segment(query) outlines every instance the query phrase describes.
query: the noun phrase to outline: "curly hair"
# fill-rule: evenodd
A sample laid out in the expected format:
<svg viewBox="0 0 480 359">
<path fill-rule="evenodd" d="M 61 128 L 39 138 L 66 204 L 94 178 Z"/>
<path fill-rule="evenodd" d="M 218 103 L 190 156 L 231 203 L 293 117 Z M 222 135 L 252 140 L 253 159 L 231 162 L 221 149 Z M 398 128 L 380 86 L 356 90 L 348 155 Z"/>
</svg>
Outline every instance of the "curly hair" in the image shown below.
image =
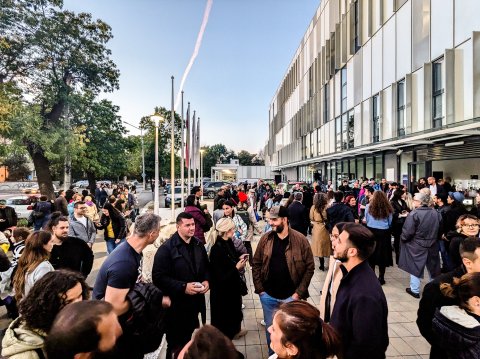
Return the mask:
<svg viewBox="0 0 480 359">
<path fill-rule="evenodd" d="M 326 207 L 328 203 L 327 195 L 324 193 L 320 193 L 322 192 L 314 194 L 313 203 L 315 210 L 319 213 L 323 213 L 323 212 Z"/>
<path fill-rule="evenodd" d="M 82 300 L 89 299 L 89 288 L 83 277 L 80 273 L 68 270 L 57 270 L 46 274 L 36 282 L 26 297 L 20 303 L 19 310 L 22 320 L 28 328 L 35 330 L 40 330 L 48 334 L 58 312 L 69 303 L 67 300 L 67 291 L 73 288 L 79 283 L 82 285 Z"/>
<path fill-rule="evenodd" d="M 377 219 L 384 219 L 389 217 L 389 215 L 393 213 L 393 208 L 388 199 L 386 195 L 383 191 L 375 191 L 372 198 L 370 199 L 369 206 L 369 213 L 373 218 Z"/>
</svg>

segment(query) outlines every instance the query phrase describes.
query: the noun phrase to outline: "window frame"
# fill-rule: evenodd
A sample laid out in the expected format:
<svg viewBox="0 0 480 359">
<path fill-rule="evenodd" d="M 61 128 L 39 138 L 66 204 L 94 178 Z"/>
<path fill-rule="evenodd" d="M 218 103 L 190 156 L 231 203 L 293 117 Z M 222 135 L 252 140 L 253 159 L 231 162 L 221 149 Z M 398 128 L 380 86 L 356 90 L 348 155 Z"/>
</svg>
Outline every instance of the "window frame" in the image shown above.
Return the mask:
<svg viewBox="0 0 480 359">
<path fill-rule="evenodd" d="M 405 78 L 397 82 L 397 107 L 396 111 L 397 119 L 397 136 L 400 137 L 405 136 L 406 132 L 406 125 L 405 102 Z"/>
<path fill-rule="evenodd" d="M 444 81 L 443 70 L 444 59 L 443 57 L 433 62 L 432 63 L 432 106 L 432 128 L 441 128 L 444 116 L 444 101 L 445 85 Z M 438 103 L 440 106 L 440 114 L 437 113 Z"/>
</svg>

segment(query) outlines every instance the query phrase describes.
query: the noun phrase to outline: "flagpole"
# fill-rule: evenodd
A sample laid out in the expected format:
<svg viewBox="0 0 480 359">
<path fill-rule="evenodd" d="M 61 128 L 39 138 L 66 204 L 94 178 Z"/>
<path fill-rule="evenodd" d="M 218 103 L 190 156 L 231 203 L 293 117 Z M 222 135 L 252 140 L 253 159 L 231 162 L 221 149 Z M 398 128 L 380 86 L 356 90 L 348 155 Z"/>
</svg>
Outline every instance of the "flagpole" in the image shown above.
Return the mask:
<svg viewBox="0 0 480 359">
<path fill-rule="evenodd" d="M 184 156 L 184 103 L 183 101 L 184 91 L 181 91 L 181 152 L 180 150 L 181 158 L 180 168 L 181 170 L 181 209 L 183 212 L 184 208 Z"/>
<path fill-rule="evenodd" d="M 192 126 L 192 135 L 191 156 L 191 160 L 193 172 L 193 185 L 197 184 L 196 183 L 196 133 L 196 112 L 194 109 L 193 113 Z"/>
<path fill-rule="evenodd" d="M 175 126 L 174 119 L 174 75 L 171 78 L 172 85 L 171 83 L 172 88 L 171 97 L 171 192 L 172 196 L 171 201 L 171 223 L 175 223 L 175 165 L 174 161 L 175 157 L 174 146 L 174 124 Z"/>
<path fill-rule="evenodd" d="M 187 113 L 187 137 L 186 141 L 187 145 L 186 150 L 187 162 L 188 174 L 187 189 L 190 194 L 191 178 L 191 166 L 190 147 L 191 147 L 190 140 L 190 130 L 191 126 L 190 121 L 190 102 L 188 102 Z"/>
</svg>

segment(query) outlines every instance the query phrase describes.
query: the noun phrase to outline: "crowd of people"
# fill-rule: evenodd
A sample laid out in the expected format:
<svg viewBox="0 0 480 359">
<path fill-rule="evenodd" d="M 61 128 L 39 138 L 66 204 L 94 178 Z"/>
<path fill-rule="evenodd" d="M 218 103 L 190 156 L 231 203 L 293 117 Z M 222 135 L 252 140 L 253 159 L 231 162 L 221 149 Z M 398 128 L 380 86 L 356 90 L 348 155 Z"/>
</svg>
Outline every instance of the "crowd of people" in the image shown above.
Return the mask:
<svg viewBox="0 0 480 359">
<path fill-rule="evenodd" d="M 374 180 L 342 181 L 337 191 L 331 182 L 287 188 L 263 182 L 222 187 L 216 195 L 212 214 L 201 201 L 203 188 L 194 185 L 183 209 L 176 218 L 175 233 L 155 250 L 150 283 L 142 279 L 143 250 L 156 242 L 161 230 L 161 218 L 153 213 L 138 214 L 135 194 L 126 187 L 110 194 L 101 186 L 96 193 L 69 194 L 61 191 L 55 203 L 40 199 L 32 213 L 45 211 L 43 215 L 32 215 L 33 232 L 19 226 L 9 233 L 11 256 L 0 250 L 0 263 L 2 300 L 12 320 L 2 341 L 2 356 L 13 358 L 140 358 L 158 348 L 165 333 L 168 358 L 243 358 L 231 341 L 247 335 L 243 327 L 243 298 L 249 291 L 247 278 L 250 270 L 254 289 L 263 310 L 263 321 L 270 358 L 385 358 L 388 345 L 388 305 L 382 286 L 386 285 L 387 269 L 395 264 L 411 277 L 406 293 L 419 300 L 417 324 L 422 335 L 431 345 L 431 358 L 480 358 L 480 232 L 477 208 L 468 209 L 463 205 L 464 194 L 453 189 L 448 179 L 439 181 L 432 177 L 409 184 L 411 192 L 401 184 Z M 100 267 L 92 289 L 85 282 L 93 263 L 92 246 L 99 230 L 103 230 L 108 255 Z M 326 271 L 318 308 L 308 302 L 310 283 L 316 269 L 315 256 L 319 271 Z M 430 279 L 420 293 L 426 268 Z M 205 301 L 209 292 L 210 305 Z"/>
</svg>

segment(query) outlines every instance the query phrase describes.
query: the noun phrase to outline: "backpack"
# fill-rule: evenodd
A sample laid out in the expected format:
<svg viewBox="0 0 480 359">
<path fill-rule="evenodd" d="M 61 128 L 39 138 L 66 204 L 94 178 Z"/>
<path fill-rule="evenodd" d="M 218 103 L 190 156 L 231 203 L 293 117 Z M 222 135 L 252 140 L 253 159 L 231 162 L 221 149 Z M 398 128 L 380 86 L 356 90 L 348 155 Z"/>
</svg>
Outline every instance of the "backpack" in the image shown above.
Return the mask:
<svg viewBox="0 0 480 359">
<path fill-rule="evenodd" d="M 240 216 L 243 221 L 247 226 L 247 228 L 250 224 L 250 220 L 248 212 L 244 210 L 241 211 L 237 210 L 236 213 L 237 214 Z"/>
</svg>

